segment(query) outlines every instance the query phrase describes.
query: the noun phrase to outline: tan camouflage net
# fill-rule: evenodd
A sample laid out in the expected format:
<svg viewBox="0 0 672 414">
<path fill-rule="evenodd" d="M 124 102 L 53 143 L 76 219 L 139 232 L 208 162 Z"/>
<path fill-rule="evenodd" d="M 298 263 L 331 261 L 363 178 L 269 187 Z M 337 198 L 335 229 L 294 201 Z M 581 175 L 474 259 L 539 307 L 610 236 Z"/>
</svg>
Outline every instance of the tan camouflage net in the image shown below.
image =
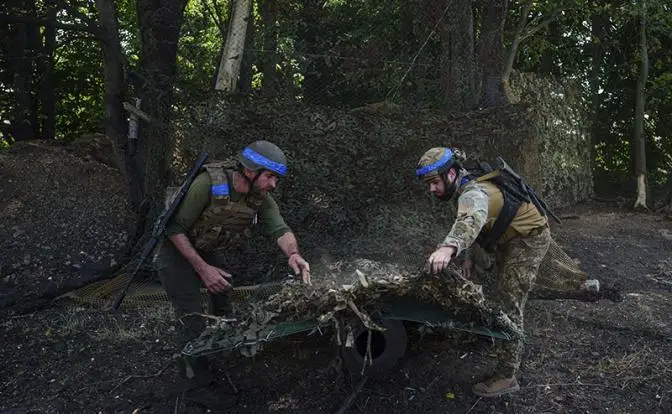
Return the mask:
<svg viewBox="0 0 672 414">
<path fill-rule="evenodd" d="M 509 338 L 524 337 L 522 330 L 495 304 L 487 300 L 482 286 L 463 278 L 455 264 L 441 275 L 429 275 L 424 270 L 391 263 L 384 263 L 363 259 L 353 259 L 320 264 L 314 268 L 319 277 L 311 287 L 301 283 L 287 284 L 270 296 L 249 297 L 235 307 L 234 313 L 209 325 L 201 335 L 186 346 L 183 353 L 194 356 L 236 349 L 244 355 L 253 355 L 261 349 L 264 343 L 289 333 L 321 326 L 334 326 L 337 343 L 347 345 L 355 326 L 361 324 L 372 330 L 382 329 L 375 323 L 375 315 L 388 304 L 402 298 L 411 307 L 441 309 L 446 315 L 440 326 L 459 329 L 465 325 L 499 333 Z M 541 290 L 568 289 L 577 291 L 588 276 L 553 241 L 541 269 L 545 274 L 537 280 L 545 286 Z"/>
<path fill-rule="evenodd" d="M 548 251 L 541 264 L 537 276 L 536 285 L 548 289 L 564 291 L 568 291 L 579 290 L 581 286 L 588 278 L 588 274 L 580 269 L 576 261 L 569 257 L 559 245 L 552 238 Z"/>
<path fill-rule="evenodd" d="M 233 290 L 234 313 L 226 318 L 212 318 L 208 327 L 199 338 L 191 342 L 183 352 L 199 355 L 237 348 L 245 355 L 253 355 L 268 341 L 283 335 L 322 326 L 334 326 L 338 343 L 346 341 L 355 325 L 362 324 L 371 329 L 379 329 L 374 320 L 381 304 L 401 298 L 412 304 L 429 305 L 446 312 L 448 324 L 464 324 L 498 332 L 507 337 L 522 337 L 523 333 L 496 305 L 487 299 L 482 286 L 462 278 L 458 266 L 454 264 L 440 276 L 427 274 L 424 269 L 357 258 L 345 260 L 315 263 L 313 267 L 313 286 L 307 286 L 299 282 L 272 283 L 250 286 L 237 286 Z M 553 241 L 541 266 L 534 290 L 577 292 L 588 275 Z M 130 274 L 122 274 L 114 278 L 94 283 L 63 295 L 58 299 L 66 302 L 109 307 L 127 282 Z M 171 305 L 160 285 L 146 281 L 139 281 L 131 285 L 122 306 L 140 308 Z M 208 294 L 203 290 L 203 312 L 208 309 Z"/>
<path fill-rule="evenodd" d="M 448 310 L 456 320 L 501 330 L 512 336 L 522 336 L 522 331 L 500 310 L 488 303 L 481 286 L 465 279 L 454 269 L 450 269 L 439 275 L 430 275 L 418 269 L 410 268 L 397 264 L 382 263 L 365 259 L 357 259 L 346 262 L 335 262 L 328 265 L 322 273 L 323 281 L 315 286 L 308 286 L 301 284 L 287 285 L 278 293 L 269 297 L 260 307 L 250 301 L 247 309 L 241 305 L 238 315 L 256 314 L 257 321 L 263 312 L 263 319 L 269 321 L 296 321 L 305 320 L 307 316 L 314 316 L 320 324 L 333 319 L 336 314 L 343 311 L 354 316 L 370 329 L 379 329 L 371 317 L 371 313 L 376 311 L 380 302 L 401 297 L 423 305 L 436 305 L 438 309 Z"/>
<path fill-rule="evenodd" d="M 282 335 L 278 331 L 302 329 L 308 322 L 308 327 L 329 326 L 334 327 L 336 343 L 347 346 L 353 341 L 353 332 L 356 326 L 361 325 L 371 330 L 384 330 L 375 322 L 381 304 L 393 302 L 395 298 L 402 298 L 409 303 L 446 311 L 443 328 L 453 325 L 478 327 L 494 331 L 506 338 L 524 337 L 523 331 L 503 312 L 487 302 L 481 286 L 464 279 L 453 268 L 440 275 L 430 275 L 416 269 L 363 259 L 333 262 L 321 269 L 319 282 L 310 287 L 299 282 L 283 285 L 279 291 L 261 300 L 246 300 L 239 304 L 232 315 L 216 320 L 197 338 L 189 343 L 182 352 L 188 355 L 196 356 L 227 350 L 237 349 L 244 355 L 253 355 L 261 349 L 264 343 Z"/>
<path fill-rule="evenodd" d="M 535 288 L 542 288 L 546 290 L 569 292 L 578 291 L 582 283 L 588 279 L 588 275 L 578 267 L 577 263 L 563 251 L 555 241 L 551 241 L 549 249 L 540 267 Z M 78 304 L 85 304 L 103 307 L 109 307 L 127 282 L 130 275 L 125 272 L 113 278 L 93 283 L 62 295 L 56 300 Z M 160 306 L 171 306 L 168 298 L 161 286 L 154 282 L 148 281 L 139 281 L 132 284 L 122 305 L 124 307 L 144 308 Z M 242 286 L 234 288 L 233 300 L 239 302 L 249 298 L 252 293 L 260 286 L 269 288 L 275 285 L 279 290 L 279 285 L 274 284 L 266 285 Z M 477 261 L 477 266 L 484 267 L 490 267 L 493 259 L 489 257 L 480 257 Z M 320 269 L 315 268 L 313 272 L 313 281 L 319 285 L 326 276 L 319 273 Z M 332 272 L 345 264 L 337 262 L 328 266 L 333 268 L 328 272 Z M 202 289 L 204 308 L 207 308 L 208 298 L 207 292 Z M 406 276 L 418 276 L 419 270 Z M 397 273 L 391 273 L 391 277 L 401 276 Z M 331 284 L 334 278 L 327 278 Z M 350 283 L 344 280 L 343 285 Z"/>
<path fill-rule="evenodd" d="M 129 282 L 130 273 L 123 273 L 113 278 L 92 283 L 57 297 L 55 301 L 70 304 L 82 304 L 100 307 L 111 307 L 124 286 Z M 161 285 L 155 282 L 143 281 L 132 282 L 121 307 L 143 309 L 166 306 L 170 307 L 171 303 Z M 234 288 L 232 298 L 234 302 L 240 302 L 249 298 L 258 290 L 263 288 L 279 290 L 281 286 L 277 283 L 248 286 L 239 286 Z M 203 308 L 207 310 L 209 303 L 209 297 L 205 289 L 201 289 L 203 301 Z"/>
</svg>

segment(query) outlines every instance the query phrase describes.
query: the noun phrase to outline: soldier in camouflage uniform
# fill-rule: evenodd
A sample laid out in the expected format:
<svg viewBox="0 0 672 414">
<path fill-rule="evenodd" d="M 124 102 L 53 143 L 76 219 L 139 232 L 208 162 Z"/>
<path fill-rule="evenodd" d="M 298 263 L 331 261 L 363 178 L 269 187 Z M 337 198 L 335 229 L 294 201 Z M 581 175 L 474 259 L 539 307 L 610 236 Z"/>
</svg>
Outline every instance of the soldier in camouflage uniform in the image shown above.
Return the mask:
<svg viewBox="0 0 672 414">
<path fill-rule="evenodd" d="M 300 254 L 296 238 L 281 216 L 277 204 L 269 193 L 276 187 L 277 179 L 287 174 L 287 164 L 285 155 L 278 147 L 267 141 L 256 141 L 244 149 L 236 162 L 209 162 L 197 176 L 167 226 L 165 236 L 157 255 L 158 272 L 162 283 L 174 307 L 176 315 L 180 320 L 178 334 L 181 347 L 200 334 L 205 326 L 205 318 L 193 314 L 203 313 L 200 289 L 206 287 L 211 296 L 212 314 L 223 315 L 231 311 L 229 300 L 231 287 L 236 274 L 243 271 L 244 264 L 235 259 L 245 250 L 252 226 L 258 222 L 263 233 L 274 240 L 288 259 L 288 264 L 306 283 L 310 283 L 310 267 Z M 212 379 L 206 357 L 192 358 L 182 357 L 179 362 L 184 391 L 208 385 Z"/>
<path fill-rule="evenodd" d="M 431 270 L 436 273 L 441 272 L 456 257 L 464 251 L 466 256 L 463 267 L 463 273 L 466 278 L 471 278 L 473 263 L 470 257 L 470 246 L 477 241 L 484 249 L 496 252 L 498 273 L 497 288 L 493 298 L 522 330 L 524 309 L 529 292 L 533 286 L 538 269 L 547 251 L 551 238 L 545 213 L 541 211 L 531 202 L 515 202 L 508 189 L 496 179 L 499 171 L 486 174 L 473 174 L 463 168 L 464 154 L 457 149 L 441 148 L 432 148 L 423 155 L 418 164 L 416 175 L 425 181 L 433 195 L 452 204 L 457 210 L 456 218 L 449 233 L 428 259 Z M 496 342 L 498 360 L 492 376 L 489 380 L 474 385 L 472 389 L 475 394 L 485 397 L 492 397 L 520 390 L 515 374 L 520 366 L 523 344 L 522 339 Z"/>
</svg>

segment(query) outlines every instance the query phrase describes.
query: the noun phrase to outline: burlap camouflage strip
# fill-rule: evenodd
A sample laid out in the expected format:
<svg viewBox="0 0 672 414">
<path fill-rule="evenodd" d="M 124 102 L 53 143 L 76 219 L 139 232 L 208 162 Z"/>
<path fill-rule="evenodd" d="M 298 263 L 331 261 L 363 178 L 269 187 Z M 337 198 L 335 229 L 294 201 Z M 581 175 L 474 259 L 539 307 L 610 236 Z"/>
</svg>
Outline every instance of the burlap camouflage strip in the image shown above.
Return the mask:
<svg viewBox="0 0 672 414">
<path fill-rule="evenodd" d="M 236 321 L 220 319 L 221 323 L 210 326 L 199 342 L 202 352 L 208 351 L 202 347 L 225 346 L 248 339 L 268 336 L 267 326 L 273 324 L 298 323 L 313 320 L 317 324 L 327 324 L 337 319 L 358 319 L 373 329 L 379 329 L 370 316 L 381 302 L 396 297 L 402 297 L 427 305 L 432 305 L 447 312 L 453 320 L 500 331 L 514 338 L 523 338 L 523 332 L 502 310 L 487 301 L 480 286 L 465 279 L 454 269 L 449 269 L 440 275 L 430 275 L 417 269 L 405 269 L 395 264 L 386 264 L 360 259 L 353 262 L 349 271 L 316 281 L 317 285 L 311 286 L 295 283 L 286 285 L 278 292 L 262 300 L 251 300 L 238 305 L 232 318 Z M 343 274 L 349 275 L 346 279 Z"/>
</svg>

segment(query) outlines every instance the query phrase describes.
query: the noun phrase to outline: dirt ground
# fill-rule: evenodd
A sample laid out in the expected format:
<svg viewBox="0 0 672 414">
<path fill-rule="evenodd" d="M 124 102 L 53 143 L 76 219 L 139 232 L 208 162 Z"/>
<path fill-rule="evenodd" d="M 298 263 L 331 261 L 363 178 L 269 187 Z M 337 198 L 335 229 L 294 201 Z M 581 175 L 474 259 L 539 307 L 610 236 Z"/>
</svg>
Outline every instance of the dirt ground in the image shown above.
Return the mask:
<svg viewBox="0 0 672 414">
<path fill-rule="evenodd" d="M 421 334 L 415 325 L 408 325 L 409 348 L 397 371 L 384 378 L 366 383 L 348 412 L 383 413 L 600 413 L 672 413 L 672 256 L 672 222 L 656 214 L 634 213 L 609 203 L 588 203 L 559 213 L 568 219 L 553 228 L 556 239 L 572 257 L 578 258 L 586 271 L 606 284 L 618 283 L 622 287 L 623 301 L 588 303 L 566 300 L 529 302 L 526 315 L 527 345 L 519 379 L 521 392 L 496 399 L 481 399 L 470 393 L 471 384 L 484 378 L 494 361 L 489 355 L 491 340 L 452 331 Z M 175 413 L 176 370 L 171 363 L 173 328 L 168 310 L 112 312 L 72 306 L 51 306 L 23 315 L 5 308 L 0 327 L 4 345 L 0 349 L 0 412 L 7 413 L 97 412 L 106 413 Z M 297 335 L 272 344 L 254 358 L 238 356 L 219 357 L 214 361 L 221 384 L 218 393 L 221 413 L 291 412 L 295 413 L 336 412 L 356 384 L 333 366 L 334 348 L 328 338 Z M 188 412 L 206 412 L 202 407 L 191 407 Z"/>
</svg>

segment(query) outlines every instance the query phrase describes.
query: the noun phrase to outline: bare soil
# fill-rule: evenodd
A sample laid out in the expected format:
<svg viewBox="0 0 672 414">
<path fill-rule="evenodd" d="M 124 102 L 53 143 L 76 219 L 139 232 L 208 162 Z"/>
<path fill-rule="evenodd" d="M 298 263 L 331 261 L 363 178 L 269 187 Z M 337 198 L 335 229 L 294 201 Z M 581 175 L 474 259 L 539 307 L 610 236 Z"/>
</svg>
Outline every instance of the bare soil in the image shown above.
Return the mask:
<svg viewBox="0 0 672 414">
<path fill-rule="evenodd" d="M 672 222 L 657 214 L 633 212 L 610 203 L 590 203 L 558 212 L 566 221 L 552 228 L 556 239 L 571 256 L 580 260 L 582 268 L 605 284 L 619 284 L 623 295 L 622 302 L 530 301 L 526 314 L 527 345 L 519 379 L 522 391 L 505 397 L 484 400 L 471 394 L 470 385 L 486 377 L 493 363 L 490 339 L 451 331 L 421 333 L 416 325 L 408 324 L 409 348 L 398 369 L 387 377 L 366 383 L 348 412 L 385 413 L 600 413 L 672 413 L 672 256 Z M 5 289 L 6 303 L 0 325 L 0 334 L 4 338 L 0 353 L 0 412 L 20 413 L 103 412 L 108 413 L 175 413 L 177 370 L 171 362 L 175 349 L 173 343 L 174 329 L 168 309 L 111 311 L 71 306 L 47 306 L 26 313 L 12 303 L 34 300 L 24 292 L 40 292 L 39 283 L 49 284 L 49 268 L 43 267 L 38 275 L 22 281 L 20 277 L 11 277 L 11 292 Z M 279 412 L 305 413 L 336 412 L 356 383 L 334 364 L 335 348 L 328 337 L 298 335 L 267 345 L 263 352 L 252 358 L 219 355 L 213 359 L 220 385 L 215 394 L 221 407 L 213 412 L 242 413 Z M 185 412 L 207 412 L 206 406 L 190 406 Z M 70 280 L 83 273 L 69 273 Z M 60 278 L 65 268 L 58 268 Z"/>
</svg>

